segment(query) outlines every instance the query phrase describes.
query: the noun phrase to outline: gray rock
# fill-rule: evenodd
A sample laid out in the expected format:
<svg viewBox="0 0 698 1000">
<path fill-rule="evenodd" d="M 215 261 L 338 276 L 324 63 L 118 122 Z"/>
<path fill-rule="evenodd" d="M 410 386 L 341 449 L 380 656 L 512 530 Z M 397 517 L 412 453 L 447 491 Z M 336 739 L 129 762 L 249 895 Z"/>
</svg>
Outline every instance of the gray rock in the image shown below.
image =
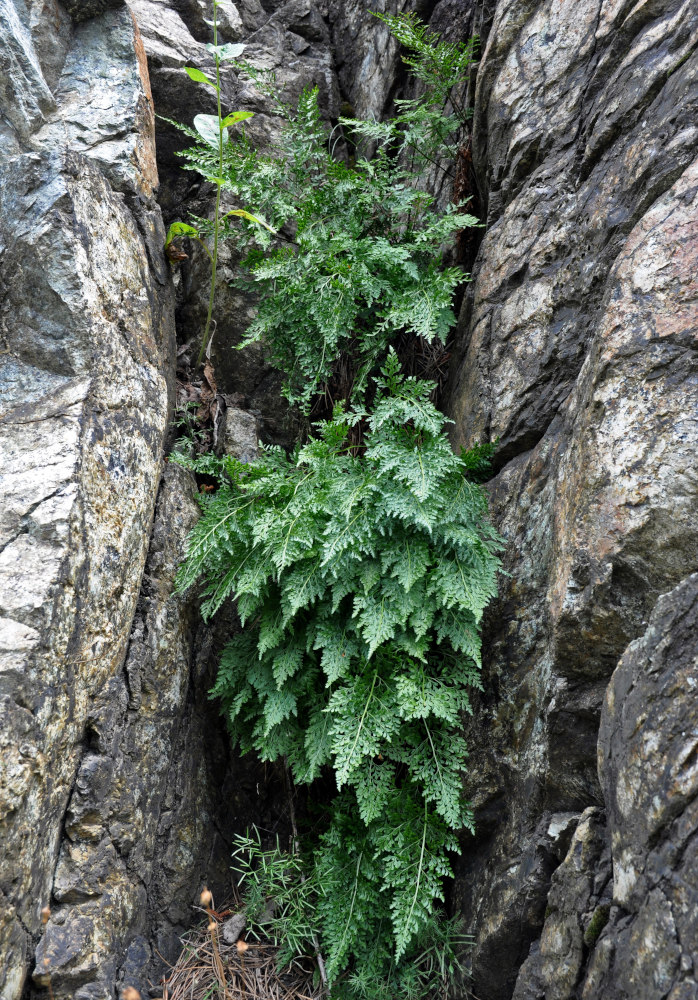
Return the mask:
<svg viewBox="0 0 698 1000">
<path fill-rule="evenodd" d="M 161 484 L 148 555 L 124 666 L 91 699 L 87 724 L 89 743 L 82 755 L 66 812 L 52 891 L 56 905 L 36 953 L 35 983 L 40 984 L 50 972 L 55 995 L 69 997 L 89 988 L 89 996 L 111 998 L 119 969 L 125 985 L 137 986 L 147 996 L 147 980 L 142 973 L 154 956 L 148 939 L 159 922 L 176 919 L 170 908 L 172 885 L 192 902 L 204 875 L 200 862 L 208 863 L 217 835 L 209 810 L 199 799 L 214 797 L 211 769 L 219 767 L 220 739 L 205 736 L 212 720 L 193 703 L 190 672 L 195 606 L 193 599 L 173 594 L 174 578 L 186 536 L 199 515 L 192 476 L 168 463 Z M 173 769 L 184 727 L 189 743 L 197 742 L 195 767 L 186 752 Z M 165 907 L 157 919 L 151 909 L 158 896 Z M 171 836 L 177 837 L 177 854 L 167 847 Z"/>
<path fill-rule="evenodd" d="M 127 0 L 61 0 L 75 22 L 81 22 L 98 16 L 107 10 L 124 6 Z"/>
<path fill-rule="evenodd" d="M 242 912 L 234 915 L 224 922 L 222 929 L 222 936 L 225 943 L 231 945 L 236 943 L 246 924 L 246 914 Z"/>
<path fill-rule="evenodd" d="M 591 807 L 582 814 L 565 858 L 552 876 L 541 937 L 522 966 L 517 979 L 512 1000 L 573 1000 L 590 944 L 589 928 L 595 933 L 608 911 L 610 899 L 607 892 L 610 873 L 610 859 L 604 856 L 605 843 L 603 817 L 599 809 Z M 596 881 L 602 865 L 604 877 Z"/>
<path fill-rule="evenodd" d="M 520 963 L 540 936 L 544 905 L 534 922 L 517 860 L 536 844 L 540 820 L 550 809 L 579 811 L 605 802 L 596 774 L 596 740 L 605 687 L 625 647 L 642 632 L 658 596 L 675 586 L 698 562 L 695 510 L 698 488 L 691 457 L 698 443 L 694 332 L 698 297 L 695 242 L 685 237 L 696 225 L 698 63 L 690 51 L 698 28 L 696 6 L 675 2 L 639 7 L 585 3 L 498 3 L 478 76 L 472 153 L 482 198 L 487 198 L 488 225 L 461 316 L 450 402 L 456 445 L 499 436 L 498 476 L 491 483 L 491 510 L 508 543 L 499 602 L 488 614 L 484 635 L 486 692 L 467 727 L 471 753 L 467 786 L 476 808 L 476 842 L 466 843 L 457 890 L 477 943 L 473 953 L 473 993 L 488 1000 L 510 1000 Z"/>
<path fill-rule="evenodd" d="M 23 0 L 24 8 L 21 14 L 22 23 L 30 31 L 33 47 L 39 61 L 43 77 L 53 95 L 58 84 L 65 60 L 73 39 L 73 22 L 60 0 Z M 18 10 L 22 9 L 22 0 L 15 0 Z"/>
<path fill-rule="evenodd" d="M 154 112 L 145 53 L 138 28 L 128 7 L 119 4 L 119 9 L 106 11 L 101 17 L 81 24 L 74 30 L 55 90 L 56 110 L 33 138 L 34 148 L 51 150 L 64 145 L 94 160 L 116 190 L 149 198 L 158 186 L 158 174 L 155 155 Z"/>
<path fill-rule="evenodd" d="M 223 452 L 245 463 L 253 462 L 259 455 L 259 426 L 255 415 L 243 409 L 234 406 L 229 403 L 226 409 L 223 439 Z"/>
<path fill-rule="evenodd" d="M 604 703 L 599 740 L 599 769 L 608 809 L 608 831 L 613 860 L 613 911 L 602 933 L 606 946 L 596 962 L 591 963 L 581 995 L 586 1000 L 615 1000 L 626 996 L 646 1000 L 693 995 L 698 934 L 698 768 L 695 761 L 698 738 L 693 692 L 698 684 L 698 574 L 693 574 L 658 601 L 645 634 L 628 647 L 613 675 Z"/>
<path fill-rule="evenodd" d="M 63 87 L 85 55 L 86 25 L 74 32 L 64 10 L 50 0 L 4 3 L 0 15 L 4 51 L 15 61 L 4 103 L 13 137 L 0 156 L 0 327 L 4 347 L 0 360 L 0 627 L 0 835 L 3 845 L 0 872 L 5 904 L 0 931 L 0 993 L 4 1000 L 19 999 L 41 930 L 40 907 L 60 899 L 39 954 L 39 978 L 54 967 L 87 976 L 102 929 L 79 909 L 98 894 L 99 878 L 113 866 L 114 852 L 102 841 L 100 824 L 85 811 L 67 824 L 86 845 L 64 839 L 67 808 L 95 778 L 103 789 L 110 776 L 86 752 L 93 699 L 112 688 L 121 671 L 139 590 L 160 473 L 168 407 L 167 366 L 173 352 L 173 297 L 161 265 L 153 267 L 151 247 L 163 241 L 162 223 L 150 195 L 145 153 L 139 161 L 136 150 L 153 151 L 147 120 L 148 96 L 138 57 L 136 29 L 127 11 L 103 15 L 109 36 L 100 43 L 104 81 L 112 70 L 113 90 L 83 79 L 101 105 L 101 120 L 111 122 L 107 160 L 114 179 L 123 164 L 123 190 L 141 198 L 135 217 L 92 161 L 80 153 L 101 143 L 103 136 L 86 137 L 78 144 L 63 114 L 77 92 Z M 104 956 L 104 977 L 115 967 L 111 956 Z M 92 853 L 94 862 L 86 873 L 85 857 Z"/>
<path fill-rule="evenodd" d="M 167 412 L 167 385 L 161 373 L 172 323 L 160 287 L 151 276 L 145 248 L 134 220 L 95 168 L 76 153 L 51 154 L 23 154 L 0 165 L 0 238 L 4 247 L 0 274 L 6 293 L 0 316 L 6 345 L 0 380 L 10 373 L 0 425 L 2 510 L 0 568 L 0 617 L 2 625 L 3 746 L 0 809 L 2 883 L 16 911 L 18 924 L 36 935 L 41 907 L 48 902 L 67 803 L 81 755 L 92 699 L 121 668 L 138 591 L 159 475 Z M 26 966 L 19 950 L 0 959 L 0 968 L 13 971 L 2 996 L 18 997 Z"/>
<path fill-rule="evenodd" d="M 46 116 L 55 110 L 55 102 L 51 91 L 44 77 L 39 59 L 29 27 L 27 11 L 22 0 L 1 0 L 0 5 L 0 36 L 3 42 L 0 52 L 0 126 L 4 139 L 13 143 L 15 153 L 20 148 L 17 140 L 25 139 L 46 120 Z"/>
<path fill-rule="evenodd" d="M 433 25 L 455 39 L 476 29 L 484 41 L 475 100 L 472 183 L 488 225 L 460 320 L 449 396 L 456 444 L 499 435 L 498 475 L 491 485 L 492 513 L 509 542 L 501 597 L 485 625 L 485 690 L 467 727 L 471 749 L 468 791 L 476 810 L 477 837 L 465 839 L 452 898 L 474 932 L 473 990 L 481 999 L 696 1000 L 695 799 L 691 715 L 693 580 L 661 599 L 645 637 L 627 648 L 605 699 L 598 784 L 596 738 L 608 681 L 628 643 L 642 635 L 658 596 L 676 586 L 697 563 L 696 495 L 695 242 L 698 138 L 695 4 L 533 0 L 445 0 L 429 6 Z M 223 903 L 230 890 L 228 835 L 254 821 L 272 829 L 280 790 L 253 763 L 230 762 L 226 735 L 206 694 L 220 647 L 238 626 L 230 608 L 210 630 L 197 623 L 194 598 L 173 592 L 176 566 L 196 510 L 193 481 L 169 465 L 159 490 L 162 450 L 174 372 L 173 299 L 156 187 L 169 218 L 211 213 L 211 194 L 171 155 L 185 141 L 160 121 L 155 165 L 153 110 L 184 121 L 213 108 L 211 92 L 188 80 L 185 64 L 209 68 L 207 0 L 133 0 L 128 4 L 1 0 L 0 241 L 0 400 L 0 838 L 0 996 L 41 995 L 49 972 L 57 1000 L 104 1000 L 128 984 L 146 993 L 178 950 L 204 879 Z M 318 83 L 328 119 L 348 110 L 382 115 L 404 83 L 398 52 L 363 0 L 239 0 L 221 18 L 222 38 L 247 43 L 246 57 L 275 71 L 290 100 L 309 82 Z M 290 443 L 296 432 L 263 347 L 236 352 L 255 302 L 229 288 L 233 257 L 222 252 L 213 354 L 219 391 L 230 396 L 228 447 L 242 458 L 262 439 Z M 180 339 L 199 342 L 206 308 L 207 262 L 195 253 L 178 280 Z M 227 106 L 256 110 L 250 132 L 258 143 L 273 143 L 279 125 L 250 81 L 226 66 L 222 89 Z M 53 914 L 43 930 L 38 911 L 50 898 Z M 448 199 L 450 185 L 433 178 L 438 199 Z"/>
<path fill-rule="evenodd" d="M 634 224 L 694 159 L 698 137 L 695 115 L 698 100 L 697 67 L 691 54 L 698 28 L 698 13 L 690 0 L 672 0 L 625 19 L 631 4 L 603 5 L 597 0 L 568 5 L 523 1 L 498 5 L 478 77 L 472 149 L 481 192 L 487 199 L 487 231 L 480 253 L 482 262 L 461 326 L 462 361 L 454 367 L 453 410 L 459 421 L 459 441 L 483 435 L 499 438 L 503 458 L 531 448 L 542 436 L 575 383 L 603 309 L 608 274 Z"/>
</svg>

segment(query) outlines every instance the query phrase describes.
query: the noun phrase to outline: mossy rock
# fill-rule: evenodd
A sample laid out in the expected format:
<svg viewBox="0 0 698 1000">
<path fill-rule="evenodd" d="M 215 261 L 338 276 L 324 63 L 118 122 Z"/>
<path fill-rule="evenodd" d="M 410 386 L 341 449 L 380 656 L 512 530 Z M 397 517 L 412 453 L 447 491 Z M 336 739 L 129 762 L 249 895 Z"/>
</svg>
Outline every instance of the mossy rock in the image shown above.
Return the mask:
<svg viewBox="0 0 698 1000">
<path fill-rule="evenodd" d="M 593 948 L 598 938 L 608 921 L 610 912 L 610 905 L 606 904 L 602 904 L 596 908 L 584 933 L 584 943 L 589 948 Z"/>
</svg>

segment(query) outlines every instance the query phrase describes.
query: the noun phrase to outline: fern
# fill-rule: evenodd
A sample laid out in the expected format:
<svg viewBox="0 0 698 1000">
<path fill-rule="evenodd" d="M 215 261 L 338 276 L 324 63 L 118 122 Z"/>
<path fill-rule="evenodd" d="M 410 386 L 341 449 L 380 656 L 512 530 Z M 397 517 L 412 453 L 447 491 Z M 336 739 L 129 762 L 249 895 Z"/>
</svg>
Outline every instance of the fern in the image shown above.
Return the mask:
<svg viewBox="0 0 698 1000">
<path fill-rule="evenodd" d="M 360 834 L 362 860 L 356 862 L 362 881 L 354 905 L 378 893 L 382 901 L 382 946 L 397 961 L 410 950 L 431 920 L 450 869 L 447 852 L 458 849 L 451 830 L 471 825 L 471 814 L 462 799 L 460 775 L 466 760 L 465 742 L 452 731 L 469 707 L 468 689 L 478 683 L 479 651 L 478 627 L 485 605 L 494 593 L 499 540 L 487 521 L 482 490 L 466 478 L 467 461 L 451 452 L 444 429 L 446 420 L 430 401 L 431 384 L 402 375 L 396 354 L 390 351 L 377 383 L 372 411 L 336 409 L 333 420 L 318 424 L 318 434 L 290 456 L 275 448 L 265 449 L 257 465 L 243 465 L 230 458 L 189 463 L 218 473 L 219 490 L 202 501 L 203 514 L 191 537 L 187 560 L 180 572 L 180 587 L 202 578 L 205 614 L 211 615 L 228 596 L 236 596 L 245 629 L 226 647 L 214 693 L 222 700 L 235 741 L 243 752 L 253 750 L 264 760 L 288 759 L 297 783 L 311 782 L 325 766 L 333 767 L 343 815 L 350 800 Z M 329 975 L 338 976 L 357 953 L 356 932 L 333 931 L 332 900 L 317 903 Z M 327 834 L 315 862 L 326 874 L 338 843 L 348 850 L 340 829 Z M 349 430 L 360 421 L 365 427 L 363 451 L 350 447 Z"/>
<path fill-rule="evenodd" d="M 452 102 L 454 111 L 460 121 L 469 116 L 453 96 L 453 92 L 467 80 L 471 67 L 475 61 L 478 41 L 475 37 L 465 43 L 447 43 L 420 21 L 419 17 L 413 13 L 386 14 L 375 12 L 375 16 L 385 23 L 403 47 L 403 61 L 409 69 L 411 75 L 423 83 L 426 93 L 415 105 L 427 109 L 433 107 L 442 109 Z M 408 105 L 412 102 L 401 102 Z"/>
<path fill-rule="evenodd" d="M 224 144 L 222 167 L 213 149 L 201 139 L 183 154 L 187 166 L 234 193 L 243 204 L 252 206 L 255 214 L 224 225 L 221 235 L 234 241 L 243 255 L 240 287 L 252 287 L 260 296 L 260 306 L 241 346 L 261 340 L 269 344 L 275 364 L 286 374 L 285 395 L 307 411 L 318 392 L 332 381 L 339 354 L 352 361 L 352 383 L 343 395 L 354 402 L 363 398 L 368 375 L 377 371 L 395 334 L 405 331 L 425 340 L 444 342 L 455 321 L 451 305 L 454 291 L 463 278 L 462 271 L 437 264 L 442 246 L 464 228 L 478 221 L 457 205 L 437 213 L 432 196 L 419 187 L 419 173 L 425 161 L 447 152 L 462 123 L 440 105 L 446 100 L 442 83 L 418 100 L 401 103 L 399 115 L 387 123 L 341 119 L 350 144 L 379 141 L 378 152 L 368 161 L 357 148 L 354 160 L 337 160 L 332 154 L 340 138 L 331 139 L 321 120 L 315 87 L 302 92 L 295 112 L 279 101 L 278 108 L 286 120 L 277 151 L 266 153 L 253 149 L 242 128 Z M 446 74 L 451 61 L 463 73 L 473 55 L 468 47 L 455 47 L 461 55 L 445 61 L 441 71 Z M 206 233 L 213 224 L 195 218 L 197 232 Z"/>
<path fill-rule="evenodd" d="M 265 935 L 284 948 L 281 963 L 291 958 L 290 941 L 299 956 L 312 950 L 312 932 L 320 928 L 333 995 L 341 1000 L 392 996 L 406 1000 L 445 995 L 460 967 L 455 950 L 462 940 L 456 922 L 444 920 L 424 906 L 432 891 L 441 896 L 440 879 L 451 871 L 442 850 L 455 846 L 453 836 L 443 823 L 414 801 L 408 789 L 394 790 L 384 822 L 365 826 L 356 819 L 355 801 L 345 792 L 334 801 L 330 825 L 314 849 L 300 856 L 274 849 L 263 851 L 258 833 L 236 837 L 233 866 L 239 877 L 252 934 Z M 403 947 L 396 959 L 394 939 Z"/>
<path fill-rule="evenodd" d="M 323 390 L 338 396 L 331 419 L 315 423 L 311 436 L 291 453 L 267 446 L 253 465 L 213 456 L 175 456 L 183 465 L 216 481 L 215 492 L 201 496 L 202 512 L 177 579 L 180 590 L 199 583 L 205 618 L 234 598 L 242 627 L 224 650 L 213 695 L 220 700 L 236 748 L 288 766 L 298 786 L 333 773 L 337 789 L 318 833 L 301 841 L 299 853 L 263 849 L 258 833 L 238 838 L 235 859 L 252 932 L 276 942 L 281 964 L 321 948 L 332 995 L 339 1000 L 444 997 L 458 972 L 457 929 L 440 910 L 459 830 L 472 827 L 472 813 L 461 792 L 468 747 L 458 732 L 472 689 L 480 686 L 480 620 L 496 586 L 501 541 L 488 521 L 486 499 L 479 482 L 487 476 L 492 446 L 454 455 L 446 434 L 446 420 L 432 402 L 433 384 L 403 374 L 393 343 L 411 337 L 445 341 L 454 321 L 451 303 L 461 270 L 440 266 L 441 251 L 458 230 L 477 222 L 458 205 L 439 212 L 418 178 L 424 167 L 444 162 L 457 146 L 465 116 L 457 96 L 474 60 L 474 45 L 449 45 L 429 33 L 414 15 L 379 15 L 403 44 L 407 64 L 421 83 L 419 96 L 397 103 L 397 114 L 387 123 L 346 119 L 329 135 L 319 113 L 316 89 L 303 92 L 294 111 L 282 103 L 266 74 L 242 63 L 286 122 L 277 151 L 264 153 L 251 146 L 242 127 L 234 136 L 221 125 L 216 148 L 188 129 L 196 144 L 184 153 L 185 165 L 235 194 L 257 214 L 236 209 L 218 223 L 196 218 L 192 234 L 233 240 L 243 260 L 239 282 L 259 293 L 259 310 L 245 341 L 264 339 L 286 378 L 286 396 L 308 412 Z"/>
</svg>

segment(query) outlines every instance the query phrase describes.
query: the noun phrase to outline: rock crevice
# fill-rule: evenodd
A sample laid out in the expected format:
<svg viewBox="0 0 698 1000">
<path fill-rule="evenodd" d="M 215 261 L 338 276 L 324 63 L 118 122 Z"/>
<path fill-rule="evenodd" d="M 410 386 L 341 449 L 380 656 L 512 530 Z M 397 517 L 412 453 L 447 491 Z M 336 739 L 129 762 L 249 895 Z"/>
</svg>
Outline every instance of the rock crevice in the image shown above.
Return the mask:
<svg viewBox="0 0 698 1000">
<path fill-rule="evenodd" d="M 695 348 L 698 323 L 698 12 L 692 0 L 449 0 L 423 5 L 400 0 L 396 9 L 417 9 L 451 39 L 481 33 L 481 62 L 463 100 L 474 105 L 468 185 L 486 221 L 461 311 L 446 402 L 456 445 L 500 439 L 490 492 L 492 516 L 508 542 L 500 596 L 486 621 L 484 689 L 466 726 L 471 752 L 466 788 L 475 808 L 477 836 L 465 839 L 450 903 L 474 935 L 472 991 L 484 1000 L 696 1000 L 697 943 L 695 686 L 696 632 L 698 377 Z M 198 506 L 193 478 L 165 460 L 180 348 L 200 337 L 206 308 L 207 262 L 195 252 L 175 280 L 163 253 L 165 221 L 210 212 L 210 192 L 173 156 L 182 139 L 153 112 L 189 123 L 196 112 L 213 110 L 209 93 L 189 81 L 184 66 L 210 67 L 206 0 L 0 0 L 0 497 L 0 998 L 38 1000 L 50 973 L 55 999 L 114 1000 L 125 985 L 159 997 L 160 955 L 173 959 L 204 879 L 222 900 L 229 890 L 229 836 L 255 820 L 271 829 L 279 822 L 279 788 L 231 758 L 221 723 L 206 696 L 218 650 L 236 624 L 231 611 L 210 629 L 198 620 L 195 598 L 175 593 L 174 574 Z M 319 85 L 323 114 L 383 115 L 406 85 L 397 47 L 364 0 L 243 0 L 224 5 L 222 40 L 245 42 L 249 59 L 274 71 L 291 101 L 309 82 Z M 224 446 L 250 458 L 258 438 L 288 444 L 295 432 L 293 417 L 279 403 L 279 380 L 261 347 L 235 352 L 255 305 L 227 284 L 235 261 L 222 253 L 213 357 L 220 398 L 228 404 Z M 225 102 L 251 108 L 253 140 L 270 142 L 278 125 L 253 87 L 225 68 Z M 449 198 L 450 181 L 430 177 L 439 200 Z M 39 910 L 49 902 L 53 915 L 44 927 Z"/>
</svg>

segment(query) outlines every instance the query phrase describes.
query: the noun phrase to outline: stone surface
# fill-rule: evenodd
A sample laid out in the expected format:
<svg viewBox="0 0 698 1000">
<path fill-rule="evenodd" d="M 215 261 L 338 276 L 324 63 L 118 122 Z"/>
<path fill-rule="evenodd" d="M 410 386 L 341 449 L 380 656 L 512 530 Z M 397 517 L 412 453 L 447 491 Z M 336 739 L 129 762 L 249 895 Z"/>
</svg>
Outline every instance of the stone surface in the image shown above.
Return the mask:
<svg viewBox="0 0 698 1000">
<path fill-rule="evenodd" d="M 489 614 L 484 633 L 486 692 L 467 728 L 471 747 L 469 789 L 476 808 L 477 839 L 466 846 L 454 895 L 475 935 L 473 992 L 483 1000 L 508 1000 L 532 943 L 540 956 L 550 874 L 542 868 L 536 889 L 537 913 L 531 913 L 532 888 L 520 868 L 539 840 L 541 818 L 554 810 L 579 810 L 606 803 L 596 775 L 596 744 L 600 713 L 609 678 L 627 644 L 643 632 L 656 600 L 698 564 L 697 479 L 692 458 L 698 443 L 697 321 L 698 133 L 694 122 L 698 94 L 698 12 L 692 3 L 498 2 L 478 75 L 473 138 L 474 166 L 488 225 L 462 312 L 448 405 L 456 420 L 455 443 L 498 438 L 497 476 L 490 485 L 493 517 L 508 541 L 500 598 Z"/>
<path fill-rule="evenodd" d="M 599 739 L 599 772 L 608 808 L 608 831 L 613 860 L 613 910 L 599 942 L 604 947 L 592 957 L 581 994 L 585 1000 L 660 1000 L 670 991 L 673 997 L 695 996 L 698 933 L 698 720 L 694 695 L 698 685 L 698 574 L 693 574 L 658 601 L 645 634 L 628 647 L 613 675 L 605 697 Z"/>
<path fill-rule="evenodd" d="M 3 0 L 0 4 L 0 31 L 3 41 L 0 57 L 0 113 L 2 120 L 2 135 L 5 143 L 12 143 L 15 152 L 19 150 L 21 141 L 46 120 L 46 116 L 55 110 L 55 102 L 51 91 L 44 77 L 38 55 L 31 34 L 27 12 L 23 4 L 19 9 L 14 0 Z"/>
<path fill-rule="evenodd" d="M 160 466 L 167 411 L 167 386 L 161 370 L 172 330 L 161 291 L 150 274 L 146 250 L 134 220 L 93 165 L 76 153 L 23 154 L 0 165 L 0 208 L 3 250 L 0 278 L 6 291 L 0 320 L 7 351 L 2 358 L 3 413 L 0 419 L 3 547 L 0 556 L 0 616 L 4 620 L 2 800 L 3 886 L 17 909 L 17 919 L 32 933 L 37 933 L 39 909 L 50 899 L 52 876 L 68 797 L 81 755 L 92 698 L 121 667 L 145 557 Z M 21 962 L 13 957 L 8 968 L 21 969 Z"/>
<path fill-rule="evenodd" d="M 159 184 L 155 155 L 154 112 L 145 53 L 137 26 L 127 6 L 119 5 L 117 10 L 107 9 L 98 17 L 91 16 L 75 28 L 55 92 L 56 111 L 34 138 L 33 145 L 47 150 L 65 145 L 95 161 L 116 190 L 150 197 Z"/>
<path fill-rule="evenodd" d="M 579 374 L 603 306 L 607 276 L 633 226 L 694 158 L 698 139 L 696 120 L 698 13 L 690 0 L 669 0 L 656 4 L 520 0 L 498 4 L 478 78 L 473 135 L 474 164 L 487 206 L 488 229 L 480 253 L 487 266 L 479 270 L 462 326 L 462 359 L 454 368 L 453 412 L 458 417 L 460 438 L 499 437 L 502 458 L 530 449 L 542 437 Z"/>
<path fill-rule="evenodd" d="M 512 1000 L 573 1000 L 588 951 L 589 930 L 596 934 L 596 925 L 602 929 L 610 907 L 609 883 L 610 877 L 610 858 L 605 846 L 603 815 L 598 808 L 590 807 L 581 815 L 566 856 L 552 876 L 541 937 L 520 969 Z"/>
<path fill-rule="evenodd" d="M 109 12 L 74 30 L 59 4 L 6 0 L 2 7 L 3 48 L 22 70 L 3 76 L 6 142 L 0 160 L 0 329 L 4 347 L 0 359 L 0 696 L 2 708 L 0 771 L 0 881 L 5 903 L 0 934 L 0 995 L 6 1000 L 20 998 L 41 930 L 40 911 L 56 892 L 67 904 L 46 927 L 49 965 L 80 967 L 87 976 L 93 947 L 105 926 L 89 925 L 68 901 L 92 897 L 99 874 L 109 869 L 112 857 L 105 848 L 77 891 L 67 886 L 77 858 L 67 856 L 53 884 L 57 860 L 65 855 L 64 835 L 68 805 L 88 773 L 89 722 L 94 701 L 122 671 L 146 553 L 161 464 L 168 409 L 167 369 L 174 347 L 173 298 L 163 263 L 153 259 L 152 246 L 162 245 L 163 227 L 151 195 L 154 181 L 152 117 L 143 58 L 139 59 L 137 31 L 128 10 Z M 81 86 L 101 104 L 101 119 L 111 122 L 107 152 L 90 155 L 102 142 L 102 134 L 76 142 L 70 108 Z M 74 71 L 87 63 L 86 37 L 100 22 L 104 30 L 98 45 L 105 83 L 112 73 L 113 91 Z M 99 168 L 100 155 L 110 179 L 132 200 L 133 212 Z M 60 942 L 56 936 L 60 920 L 74 931 Z M 132 902 L 115 903 L 120 922 Z M 86 837 L 96 835 L 86 819 Z"/>
<path fill-rule="evenodd" d="M 567 856 L 553 875 L 541 937 L 520 970 L 513 996 L 515 1000 L 653 1000 L 696 996 L 695 964 L 698 939 L 698 809 L 698 768 L 695 761 L 698 731 L 693 693 L 698 685 L 698 574 L 693 574 L 659 599 L 643 636 L 628 646 L 611 678 L 604 701 L 599 738 L 599 769 L 608 817 L 593 807 L 584 811 Z"/>
<path fill-rule="evenodd" d="M 468 728 L 471 751 L 468 790 L 476 810 L 477 836 L 466 839 L 450 901 L 475 934 L 472 989 L 481 1000 L 696 1000 L 695 730 L 695 578 L 683 580 L 698 563 L 696 507 L 698 260 L 698 12 L 692 0 L 452 0 L 420 5 L 399 0 L 398 9 L 420 9 L 446 37 L 482 36 L 481 67 L 462 99 L 474 105 L 470 191 L 487 225 L 460 320 L 448 397 L 456 444 L 499 437 L 491 512 L 508 541 L 505 578 L 485 628 L 485 687 Z M 186 141 L 152 112 L 190 123 L 195 113 L 213 111 L 211 91 L 188 80 L 186 64 L 210 70 L 208 0 L 70 0 L 0 0 L 0 332 L 0 711 L 0 998 L 39 1000 L 49 970 L 56 1000 L 112 1000 L 129 984 L 146 996 L 177 952 L 204 878 L 222 901 L 229 890 L 229 836 L 252 822 L 279 829 L 281 785 L 252 762 L 230 762 L 222 725 L 206 696 L 219 649 L 237 622 L 228 608 L 213 630 L 196 621 L 193 598 L 173 592 L 175 568 L 196 510 L 194 481 L 161 460 L 175 369 L 172 273 L 162 254 L 165 221 L 211 211 L 211 193 L 173 155 Z M 383 114 L 406 86 L 396 47 L 371 15 L 369 0 L 244 0 L 225 6 L 220 37 L 246 43 L 246 57 L 275 71 L 291 100 L 306 83 L 319 84 L 324 115 Z M 255 304 L 228 287 L 235 260 L 222 252 L 213 353 L 219 392 L 229 397 L 227 445 L 238 457 L 250 456 L 258 438 L 288 443 L 296 433 L 263 348 L 234 352 Z M 208 277 L 204 257 L 194 254 L 177 275 L 178 341 L 199 344 Z M 249 133 L 260 143 L 273 142 L 279 125 L 250 81 L 225 67 L 224 104 L 256 111 Z M 450 182 L 429 178 L 441 200 L 449 198 Z M 38 911 L 49 901 L 53 916 L 43 929 Z"/>
<path fill-rule="evenodd" d="M 64 832 L 53 879 L 52 917 L 37 950 L 34 981 L 41 985 L 50 972 L 54 995 L 111 999 L 116 985 L 133 986 L 148 995 L 148 972 L 161 961 L 153 954 L 153 945 L 169 957 L 178 949 L 178 934 L 188 925 L 189 907 L 207 879 L 217 888 L 227 888 L 226 870 L 229 848 L 219 849 L 220 830 L 231 824 L 219 792 L 227 767 L 227 743 L 216 723 L 216 708 L 206 701 L 207 684 L 192 648 L 197 625 L 195 600 L 173 593 L 175 575 L 188 532 L 199 516 L 193 477 L 175 465 L 167 464 L 160 488 L 149 549 L 123 669 L 109 678 L 90 700 L 86 739 L 64 818 Z M 226 858 L 216 872 L 217 856 Z"/>
<path fill-rule="evenodd" d="M 61 0 L 75 22 L 81 22 L 96 17 L 109 9 L 121 7 L 125 6 L 126 0 Z"/>
<path fill-rule="evenodd" d="M 253 413 L 235 406 L 228 402 L 225 418 L 225 427 L 223 435 L 223 452 L 245 463 L 253 461 L 259 456 L 259 422 Z"/>
</svg>

